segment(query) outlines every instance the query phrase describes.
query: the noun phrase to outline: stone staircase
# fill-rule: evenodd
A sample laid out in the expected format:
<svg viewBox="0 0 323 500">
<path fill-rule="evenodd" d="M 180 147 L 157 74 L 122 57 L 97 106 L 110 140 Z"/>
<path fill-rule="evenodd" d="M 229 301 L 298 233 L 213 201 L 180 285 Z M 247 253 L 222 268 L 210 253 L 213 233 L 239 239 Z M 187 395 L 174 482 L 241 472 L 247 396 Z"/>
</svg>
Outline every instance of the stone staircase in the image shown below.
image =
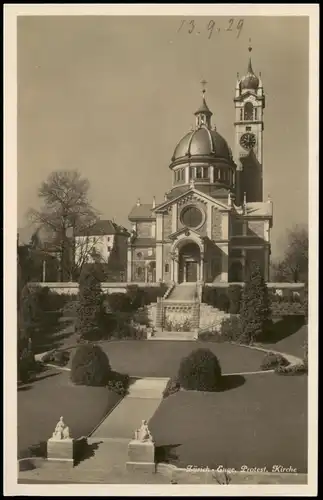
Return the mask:
<svg viewBox="0 0 323 500">
<path fill-rule="evenodd" d="M 199 332 L 208 331 L 219 331 L 222 323 L 223 319 L 230 315 L 225 312 L 206 304 L 202 303 L 200 305 L 199 329 Z"/>
<path fill-rule="evenodd" d="M 172 289 L 169 295 L 166 300 L 175 301 L 192 301 L 196 300 L 197 297 L 198 299 L 197 284 L 195 283 L 182 283 L 180 284 L 176 284 Z"/>
<path fill-rule="evenodd" d="M 183 341 L 193 341 L 197 339 L 197 332 L 195 331 L 183 332 L 172 332 L 164 330 L 160 328 L 155 330 L 154 335 L 148 340 L 162 340 Z"/>
</svg>

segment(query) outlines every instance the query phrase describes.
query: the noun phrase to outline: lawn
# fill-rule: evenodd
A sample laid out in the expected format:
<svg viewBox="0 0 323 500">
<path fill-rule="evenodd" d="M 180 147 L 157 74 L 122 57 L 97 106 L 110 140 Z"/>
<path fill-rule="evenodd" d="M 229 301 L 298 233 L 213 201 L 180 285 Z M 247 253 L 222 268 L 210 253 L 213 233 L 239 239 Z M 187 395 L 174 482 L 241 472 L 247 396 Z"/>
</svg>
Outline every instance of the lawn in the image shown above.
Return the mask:
<svg viewBox="0 0 323 500">
<path fill-rule="evenodd" d="M 150 340 L 138 341 L 124 340 L 126 341 L 107 341 L 99 344 L 108 356 L 113 370 L 133 376 L 144 377 L 169 377 L 177 373 L 181 359 L 192 351 L 201 347 L 208 348 L 216 354 L 220 361 L 223 373 L 230 373 L 258 371 L 264 354 L 258 351 L 249 349 L 235 345 L 224 343 L 180 341 L 152 341 Z M 71 360 L 73 355 L 72 351 Z"/>
<path fill-rule="evenodd" d="M 292 466 L 299 472 L 306 472 L 307 468 L 307 376 L 279 376 L 275 374 L 247 375 L 236 387 L 226 391 L 214 393 L 207 393 L 191 391 L 182 391 L 169 397 L 163 401 L 150 421 L 150 429 L 156 442 L 158 456 L 164 461 L 168 456 L 171 463 L 183 467 L 190 465 L 205 467 L 216 468 L 220 465 L 238 470 L 244 465 L 259 468 L 266 467 L 269 472 L 273 465 Z"/>
<path fill-rule="evenodd" d="M 22 458 L 31 454 L 31 447 L 35 448 L 36 454 L 43 454 L 45 443 L 51 436 L 60 417 L 63 416 L 65 423 L 69 426 L 73 439 L 88 435 L 102 419 L 114 406 L 120 400 L 120 396 L 104 387 L 97 387 L 75 386 L 69 381 L 69 372 L 65 372 L 54 369 L 49 369 L 39 375 L 36 381 L 18 388 L 18 457 Z"/>
</svg>

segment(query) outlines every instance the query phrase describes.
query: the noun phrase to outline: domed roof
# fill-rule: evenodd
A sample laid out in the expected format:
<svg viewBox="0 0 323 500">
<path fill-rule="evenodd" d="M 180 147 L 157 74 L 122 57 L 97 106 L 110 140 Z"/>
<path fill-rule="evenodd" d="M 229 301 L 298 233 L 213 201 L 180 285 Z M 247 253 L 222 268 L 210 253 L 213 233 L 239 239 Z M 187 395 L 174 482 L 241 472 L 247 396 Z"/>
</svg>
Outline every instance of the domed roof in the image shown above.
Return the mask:
<svg viewBox="0 0 323 500">
<path fill-rule="evenodd" d="M 173 161 L 186 156 L 203 156 L 207 155 L 209 156 L 227 159 L 228 161 L 232 161 L 232 153 L 226 141 L 216 130 L 212 130 L 205 126 L 204 126 L 190 132 L 184 136 L 176 146 L 172 160 Z"/>
</svg>

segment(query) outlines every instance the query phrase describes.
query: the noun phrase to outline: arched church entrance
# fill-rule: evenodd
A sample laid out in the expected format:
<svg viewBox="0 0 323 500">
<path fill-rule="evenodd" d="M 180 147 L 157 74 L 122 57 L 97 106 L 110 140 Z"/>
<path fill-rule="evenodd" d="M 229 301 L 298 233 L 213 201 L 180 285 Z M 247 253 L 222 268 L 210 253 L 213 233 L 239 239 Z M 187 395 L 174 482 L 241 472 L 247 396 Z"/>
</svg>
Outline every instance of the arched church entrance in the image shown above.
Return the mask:
<svg viewBox="0 0 323 500">
<path fill-rule="evenodd" d="M 179 260 L 178 281 L 179 283 L 186 282 L 195 282 L 199 280 L 200 256 L 200 249 L 197 243 L 192 242 L 188 242 L 180 248 L 179 253 Z"/>
</svg>

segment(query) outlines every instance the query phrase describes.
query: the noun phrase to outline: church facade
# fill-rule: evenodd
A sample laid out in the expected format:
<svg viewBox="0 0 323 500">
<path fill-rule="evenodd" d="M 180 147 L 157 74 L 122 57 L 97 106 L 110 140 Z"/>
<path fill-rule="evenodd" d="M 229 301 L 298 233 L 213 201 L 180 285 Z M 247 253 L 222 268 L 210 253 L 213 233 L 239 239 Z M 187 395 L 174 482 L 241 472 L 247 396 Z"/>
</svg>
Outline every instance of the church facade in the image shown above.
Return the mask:
<svg viewBox="0 0 323 500">
<path fill-rule="evenodd" d="M 215 283 L 242 282 L 247 277 L 252 260 L 258 262 L 267 281 L 269 280 L 270 236 L 273 220 L 273 205 L 271 199 L 263 201 L 263 140 L 265 96 L 261 78 L 254 73 L 250 57 L 246 76 L 237 79 L 234 98 L 235 114 L 235 139 L 233 152 L 212 121 L 212 112 L 207 105 L 204 89 L 201 106 L 195 113 L 195 128 L 186 133 L 176 146 L 169 166 L 172 178 L 172 186 L 161 203 L 142 204 L 139 199 L 128 216 L 132 227 L 127 250 L 127 281 L 132 282 L 204 282 Z"/>
</svg>

